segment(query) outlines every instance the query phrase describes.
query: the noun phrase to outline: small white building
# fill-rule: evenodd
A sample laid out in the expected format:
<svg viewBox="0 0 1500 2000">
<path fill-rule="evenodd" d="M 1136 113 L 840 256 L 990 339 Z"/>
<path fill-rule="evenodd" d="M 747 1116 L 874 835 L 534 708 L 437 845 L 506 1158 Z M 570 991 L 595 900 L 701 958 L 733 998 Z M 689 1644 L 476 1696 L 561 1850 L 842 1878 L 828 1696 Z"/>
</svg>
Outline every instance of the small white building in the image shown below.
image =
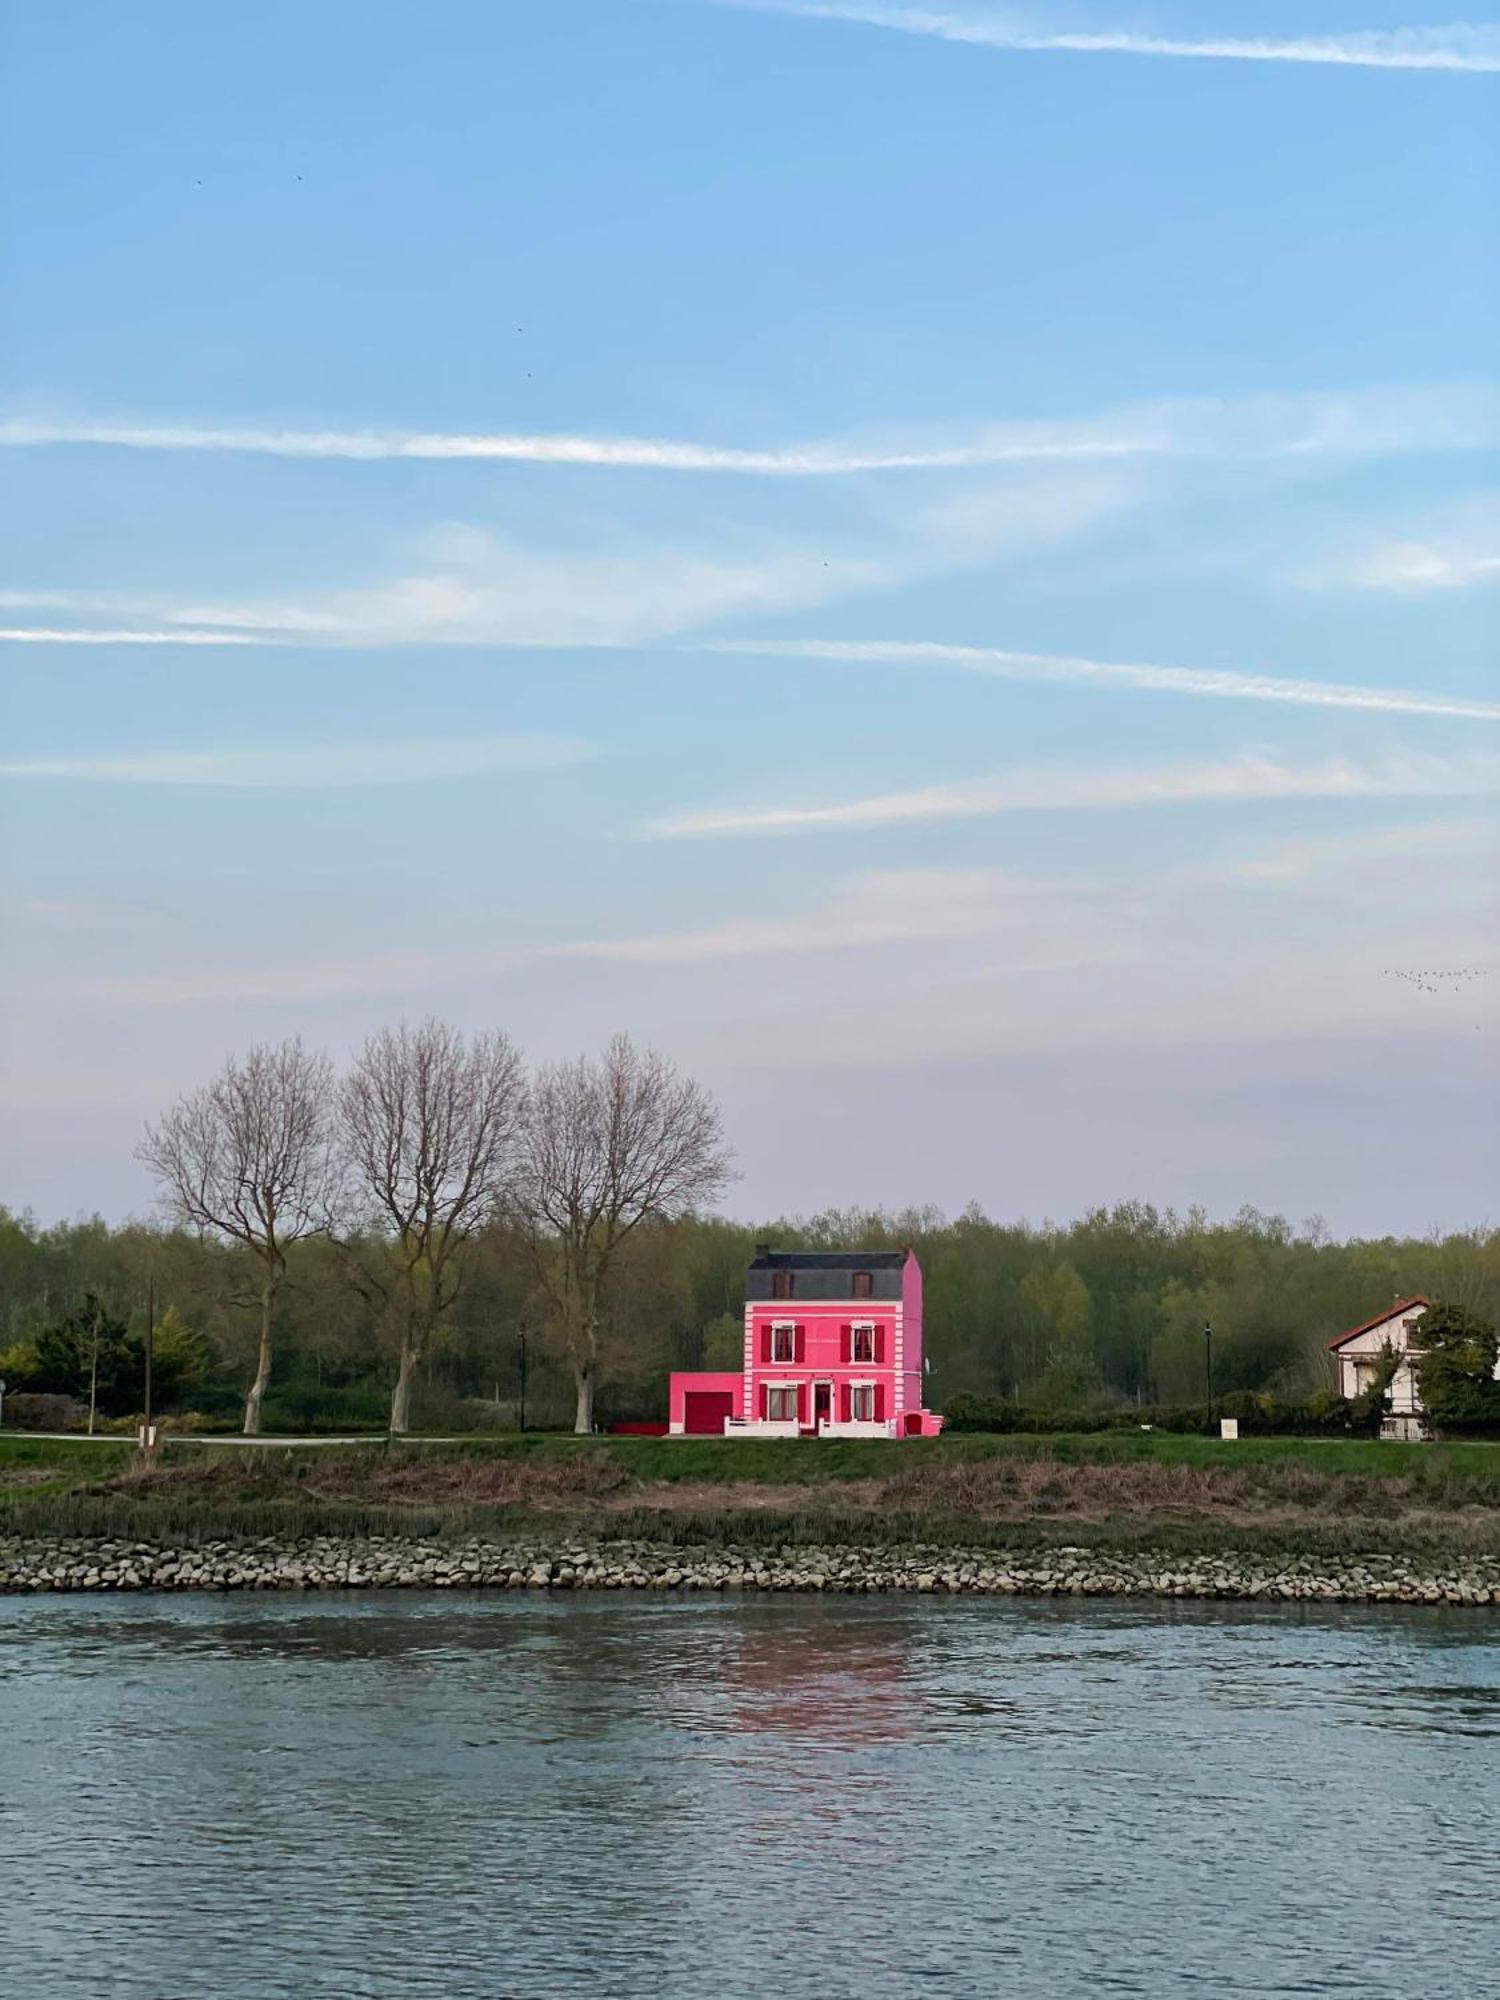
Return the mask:
<svg viewBox="0 0 1500 2000">
<path fill-rule="evenodd" d="M 1379 1315 L 1329 1341 L 1337 1366 L 1339 1394 L 1352 1400 L 1373 1382 L 1384 1351 L 1388 1346 L 1405 1357 L 1410 1355 L 1412 1330 L 1432 1302 L 1424 1296 L 1400 1298 Z M 1380 1435 L 1400 1439 L 1421 1439 L 1426 1431 L 1416 1374 L 1409 1357 L 1399 1365 L 1388 1391 L 1389 1406 Z"/>
</svg>

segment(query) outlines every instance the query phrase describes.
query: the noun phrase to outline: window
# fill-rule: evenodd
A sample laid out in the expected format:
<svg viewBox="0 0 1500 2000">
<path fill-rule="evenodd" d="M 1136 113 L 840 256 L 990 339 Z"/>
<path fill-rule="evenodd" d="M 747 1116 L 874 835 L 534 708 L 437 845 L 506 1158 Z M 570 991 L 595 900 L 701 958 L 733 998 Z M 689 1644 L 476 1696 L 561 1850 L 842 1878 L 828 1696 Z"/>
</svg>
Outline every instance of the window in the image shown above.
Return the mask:
<svg viewBox="0 0 1500 2000">
<path fill-rule="evenodd" d="M 869 1384 L 852 1385 L 850 1392 L 850 1408 L 851 1420 L 857 1422 L 873 1422 L 875 1413 L 875 1393 L 874 1386 Z"/>
<path fill-rule="evenodd" d="M 771 1358 L 774 1363 L 793 1363 L 796 1359 L 796 1328 L 792 1322 L 778 1322 L 772 1326 Z"/>
<path fill-rule="evenodd" d="M 790 1299 L 793 1295 L 793 1273 L 788 1270 L 778 1269 L 772 1272 L 772 1298 L 778 1300 Z"/>
<path fill-rule="evenodd" d="M 851 1326 L 851 1361 L 858 1363 L 874 1363 L 876 1358 L 875 1348 L 876 1344 L 875 1328 L 873 1322 L 859 1322 Z"/>
<path fill-rule="evenodd" d="M 872 1297 L 872 1274 L 866 1271 L 853 1273 L 851 1297 L 860 1299 Z"/>
<path fill-rule="evenodd" d="M 798 1420 L 798 1392 L 795 1386 L 769 1386 L 766 1391 L 766 1414 L 769 1421 L 794 1422 Z"/>
</svg>

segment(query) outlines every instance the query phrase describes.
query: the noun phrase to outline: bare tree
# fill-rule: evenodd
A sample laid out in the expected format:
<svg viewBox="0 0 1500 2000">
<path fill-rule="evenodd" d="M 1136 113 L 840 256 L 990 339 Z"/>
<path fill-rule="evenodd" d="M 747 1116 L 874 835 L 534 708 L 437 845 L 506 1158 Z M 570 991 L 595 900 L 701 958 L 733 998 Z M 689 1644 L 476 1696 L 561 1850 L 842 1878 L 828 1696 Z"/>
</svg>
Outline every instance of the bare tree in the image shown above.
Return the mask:
<svg viewBox="0 0 1500 2000">
<path fill-rule="evenodd" d="M 475 1232 L 497 1213 L 512 1169 L 525 1096 L 522 1060 L 509 1038 L 496 1032 L 467 1039 L 445 1024 L 429 1020 L 416 1029 L 385 1030 L 366 1042 L 341 1090 L 341 1122 L 350 1162 L 390 1241 L 398 1285 L 399 1358 L 389 1420 L 393 1434 L 409 1429 L 411 1382 L 444 1315 L 457 1299 L 464 1278 L 467 1248 Z"/>
<path fill-rule="evenodd" d="M 536 1273 L 577 1388 L 575 1431 L 583 1435 L 592 1428 L 604 1293 L 621 1246 L 642 1223 L 677 1219 L 712 1201 L 730 1179 L 731 1163 L 716 1102 L 699 1084 L 680 1075 L 665 1056 L 637 1049 L 623 1034 L 611 1041 L 601 1058 L 548 1067 L 535 1079 L 530 1097 L 518 1196 L 529 1230 Z"/>
<path fill-rule="evenodd" d="M 278 1046 L 254 1046 L 242 1062 L 230 1059 L 214 1082 L 179 1101 L 144 1138 L 136 1154 L 162 1181 L 168 1207 L 178 1220 L 243 1245 L 259 1263 L 259 1338 L 256 1372 L 245 1400 L 244 1434 L 257 1435 L 272 1363 L 272 1326 L 276 1300 L 286 1274 L 286 1253 L 290 1244 L 328 1228 L 339 1173 L 333 1143 L 333 1083 L 328 1058 L 305 1049 L 299 1037 Z"/>
</svg>

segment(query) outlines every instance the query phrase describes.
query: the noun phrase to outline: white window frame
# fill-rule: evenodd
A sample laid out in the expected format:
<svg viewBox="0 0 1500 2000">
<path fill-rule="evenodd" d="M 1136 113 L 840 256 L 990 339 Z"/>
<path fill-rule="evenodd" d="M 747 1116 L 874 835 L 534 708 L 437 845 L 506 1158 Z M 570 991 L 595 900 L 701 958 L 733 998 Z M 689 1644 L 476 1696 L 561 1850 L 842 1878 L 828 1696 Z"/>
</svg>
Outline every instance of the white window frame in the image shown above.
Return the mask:
<svg viewBox="0 0 1500 2000">
<path fill-rule="evenodd" d="M 766 1420 L 772 1422 L 800 1422 L 799 1385 L 795 1383 L 767 1383 L 765 1387 L 766 1393 Z M 773 1399 L 790 1397 L 790 1414 L 777 1414 L 773 1408 Z"/>
<path fill-rule="evenodd" d="M 795 1321 L 773 1321 L 771 1325 L 771 1362 L 775 1365 L 795 1364 L 796 1326 Z M 786 1352 L 779 1351 L 782 1335 L 786 1337 Z"/>
<path fill-rule="evenodd" d="M 876 1365 L 876 1323 L 872 1320 L 861 1320 L 850 1323 L 850 1361 L 857 1364 Z M 867 1335 L 869 1351 L 865 1354 L 858 1353 L 860 1335 Z"/>
<path fill-rule="evenodd" d="M 849 1386 L 850 1394 L 850 1420 L 854 1422 L 871 1423 L 875 1422 L 876 1394 L 876 1384 L 872 1382 L 851 1382 Z M 868 1414 L 863 1414 L 856 1405 L 859 1398 L 868 1398 Z"/>
</svg>

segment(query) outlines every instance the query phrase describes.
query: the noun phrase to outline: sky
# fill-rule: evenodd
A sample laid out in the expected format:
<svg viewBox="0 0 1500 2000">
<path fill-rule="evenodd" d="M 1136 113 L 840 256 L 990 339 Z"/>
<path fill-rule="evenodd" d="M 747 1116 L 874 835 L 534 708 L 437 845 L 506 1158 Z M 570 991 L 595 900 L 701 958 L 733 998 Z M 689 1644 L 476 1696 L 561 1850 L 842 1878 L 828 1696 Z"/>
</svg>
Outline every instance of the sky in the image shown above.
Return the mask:
<svg viewBox="0 0 1500 2000">
<path fill-rule="evenodd" d="M 0 366 L 0 1201 L 40 1216 L 147 1213 L 154 1190 L 132 1153 L 145 1121 L 252 1043 L 298 1034 L 340 1058 L 387 1021 L 506 1028 L 537 1062 L 595 1049 L 618 1028 L 666 1051 L 719 1095 L 740 1168 L 727 1208 L 746 1217 L 912 1202 L 1040 1222 L 1127 1197 L 1230 1215 L 1245 1204 L 1360 1235 L 1496 1222 L 1500 1156 L 1500 16 L 1453 25 L 1371 0 L 1006 6 L 762 0 L 331 0 L 319 6 L 11 0 L 0 43 L 5 330 Z"/>
</svg>

